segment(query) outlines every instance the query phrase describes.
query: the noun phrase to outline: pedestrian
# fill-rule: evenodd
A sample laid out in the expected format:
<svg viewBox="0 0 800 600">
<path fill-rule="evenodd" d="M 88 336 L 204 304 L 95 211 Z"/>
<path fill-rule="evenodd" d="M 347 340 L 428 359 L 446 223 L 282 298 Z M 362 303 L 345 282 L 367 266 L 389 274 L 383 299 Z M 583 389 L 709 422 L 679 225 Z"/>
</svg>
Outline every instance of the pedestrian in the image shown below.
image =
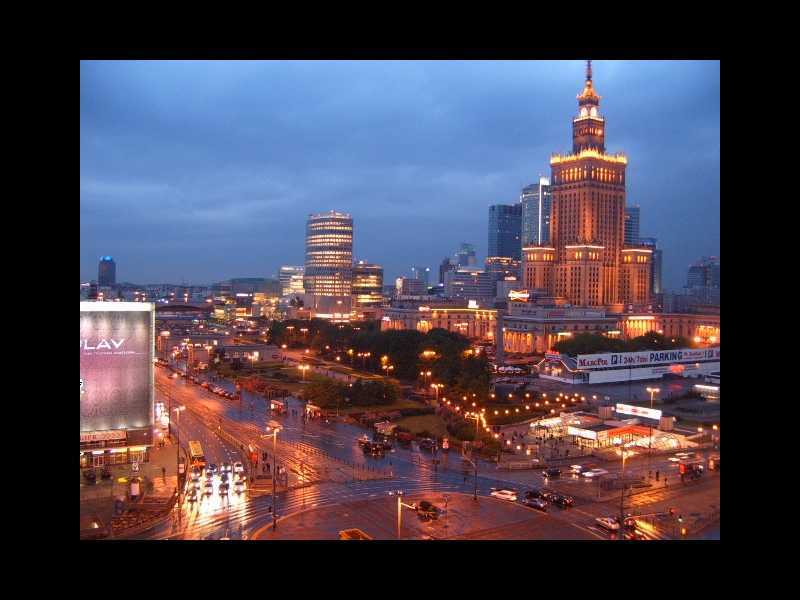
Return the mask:
<svg viewBox="0 0 800 600">
<path fill-rule="evenodd" d="M 667 487 L 667 478 L 665 475 L 664 482 L 664 486 Z"/>
<path fill-rule="evenodd" d="M 656 469 L 655 476 L 657 482 L 659 479 L 659 475 L 660 477 L 659 473 L 660 473 L 658 469 L 657 471 Z"/>
<path fill-rule="evenodd" d="M 162 467 L 162 477 L 164 480 L 165 482 L 165 477 L 166 471 L 165 467 Z"/>
<path fill-rule="evenodd" d="M 648 473 L 648 480 L 652 478 L 652 470 L 649 470 Z"/>
</svg>

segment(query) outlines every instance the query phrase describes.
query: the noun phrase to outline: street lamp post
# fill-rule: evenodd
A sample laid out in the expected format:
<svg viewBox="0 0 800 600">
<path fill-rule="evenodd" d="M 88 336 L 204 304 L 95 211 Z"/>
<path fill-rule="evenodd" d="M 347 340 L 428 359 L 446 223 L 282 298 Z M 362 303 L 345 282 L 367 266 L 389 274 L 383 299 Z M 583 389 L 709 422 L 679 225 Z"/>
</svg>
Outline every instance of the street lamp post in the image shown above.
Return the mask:
<svg viewBox="0 0 800 600">
<path fill-rule="evenodd" d="M 652 449 L 652 419 L 649 419 L 649 432 L 648 455 L 648 469 L 650 464 Z M 654 400 L 654 395 L 660 392 L 660 388 L 647 387 L 646 390 L 650 395 L 650 408 L 652 411 Z"/>
<path fill-rule="evenodd" d="M 179 471 L 180 459 L 179 426 L 179 421 L 180 413 L 186 409 L 186 407 L 182 405 L 174 409 L 177 415 L 176 432 L 176 444 L 177 448 L 176 457 L 176 476 L 178 480 L 178 488 L 179 492 L 178 503 L 179 507 L 181 506 L 180 497 L 180 475 Z M 179 508 L 179 520 L 181 513 Z"/>
<path fill-rule="evenodd" d="M 401 539 L 401 531 L 402 509 L 403 506 L 410 509 L 416 508 L 412 505 L 406 504 L 402 502 L 403 490 L 398 490 L 395 492 L 389 492 L 390 495 L 395 494 L 397 497 L 397 540 Z"/>
<path fill-rule="evenodd" d="M 628 452 L 625 449 L 623 445 L 620 452 L 622 457 L 621 486 L 620 512 L 619 527 L 620 525 L 619 531 L 620 539 L 624 539 L 624 523 L 625 519 L 624 514 L 624 502 L 625 480 L 625 464 Z"/>
<path fill-rule="evenodd" d="M 277 522 L 277 507 L 276 484 L 277 460 L 277 434 L 281 429 L 281 425 L 277 421 L 271 420 L 266 427 L 268 434 L 272 429 L 273 445 L 273 483 L 272 487 L 273 523 L 273 531 L 276 530 Z"/>
</svg>

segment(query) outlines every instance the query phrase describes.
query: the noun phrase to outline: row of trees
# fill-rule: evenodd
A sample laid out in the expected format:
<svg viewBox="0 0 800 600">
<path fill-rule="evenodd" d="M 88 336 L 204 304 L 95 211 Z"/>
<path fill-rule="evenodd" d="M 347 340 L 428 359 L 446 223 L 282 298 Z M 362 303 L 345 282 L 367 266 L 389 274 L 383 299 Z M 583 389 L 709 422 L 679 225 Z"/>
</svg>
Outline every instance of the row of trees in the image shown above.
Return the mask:
<svg viewBox="0 0 800 600">
<path fill-rule="evenodd" d="M 580 354 L 586 354 L 610 352 L 632 352 L 650 350 L 664 350 L 691 347 L 690 341 L 683 337 L 672 337 L 668 338 L 656 332 L 649 332 L 641 336 L 627 340 L 609 338 L 603 335 L 588 333 L 580 333 L 556 343 L 553 348 L 558 352 L 572 356 Z"/>
<path fill-rule="evenodd" d="M 491 378 L 487 358 L 482 354 L 474 355 L 467 337 L 440 328 L 434 329 L 425 334 L 414 330 L 398 330 L 380 331 L 378 323 L 372 322 L 346 324 L 334 324 L 327 321 L 314 319 L 310 321 L 302 320 L 291 320 L 273 323 L 270 329 L 270 339 L 273 344 L 292 346 L 308 346 L 330 359 L 338 356 L 343 364 L 351 364 L 384 375 L 383 365 L 393 365 L 392 375 L 402 380 L 418 380 L 420 372 L 431 371 L 431 376 L 425 378 L 427 383 L 433 382 L 446 384 L 445 393 L 477 393 L 484 396 L 488 393 Z M 430 358 L 423 358 L 423 351 L 429 351 Z M 359 353 L 368 353 L 369 357 L 358 357 Z"/>
</svg>

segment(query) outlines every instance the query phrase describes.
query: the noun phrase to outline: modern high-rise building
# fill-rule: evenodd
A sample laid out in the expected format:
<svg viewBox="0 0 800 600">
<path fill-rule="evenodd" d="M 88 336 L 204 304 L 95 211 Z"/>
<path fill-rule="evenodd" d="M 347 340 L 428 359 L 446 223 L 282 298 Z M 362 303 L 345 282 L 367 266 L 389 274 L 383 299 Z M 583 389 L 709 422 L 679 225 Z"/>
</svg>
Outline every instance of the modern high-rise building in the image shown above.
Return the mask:
<svg viewBox="0 0 800 600">
<path fill-rule="evenodd" d="M 302 281 L 305 269 L 303 266 L 282 266 L 279 271 L 279 279 L 281 286 L 282 295 L 285 296 L 304 293 L 303 283 Z"/>
<path fill-rule="evenodd" d="M 625 208 L 624 244 L 628 245 L 638 245 L 640 242 L 640 207 L 637 205 L 632 205 Z"/>
<path fill-rule="evenodd" d="M 445 257 L 439 267 L 439 283 L 443 285 L 444 281 L 445 274 L 447 271 L 454 270 L 455 266 L 452 261 L 449 257 Z"/>
<path fill-rule="evenodd" d="M 720 268 L 720 261 L 719 257 L 704 257 L 689 268 L 687 275 L 687 287 L 713 287 L 720 288 L 719 272 Z"/>
<path fill-rule="evenodd" d="M 476 266 L 476 255 L 474 247 L 472 244 L 465 243 L 461 243 L 459 250 L 455 254 L 454 260 L 456 266 L 463 267 Z"/>
<path fill-rule="evenodd" d="M 522 205 L 518 203 L 511 205 L 498 204 L 489 206 L 488 245 L 488 256 L 497 257 L 509 257 L 517 260 L 521 259 L 521 235 Z"/>
<path fill-rule="evenodd" d="M 103 256 L 100 260 L 98 268 L 98 285 L 101 287 L 106 287 L 116 285 L 116 265 L 114 259 L 110 256 Z"/>
<path fill-rule="evenodd" d="M 719 257 L 703 257 L 702 259 L 690 267 L 687 274 L 687 291 L 690 304 L 699 304 L 720 305 L 720 261 Z"/>
<path fill-rule="evenodd" d="M 353 221 L 351 215 L 333 211 L 309 215 L 306 232 L 306 253 L 304 277 L 305 306 L 311 310 L 312 315 L 322 318 L 347 318 L 351 312 L 353 236 Z"/>
<path fill-rule="evenodd" d="M 552 217 L 550 243 L 527 245 L 523 251 L 525 288 L 542 288 L 551 296 L 560 297 L 575 306 L 640 306 L 648 303 L 650 294 L 650 271 L 652 250 L 638 246 L 626 247 L 624 242 L 625 192 L 625 171 L 628 158 L 622 154 L 608 155 L 605 148 L 605 119 L 599 113 L 600 97 L 593 88 L 591 61 L 588 60 L 585 87 L 578 97 L 579 114 L 573 119 L 573 146 L 571 154 L 551 156 Z"/>
<path fill-rule="evenodd" d="M 547 244 L 550 240 L 551 217 L 552 203 L 551 191 L 549 178 L 540 176 L 538 184 L 532 184 L 523 188 L 520 198 L 522 209 L 521 236 L 521 246 L 527 246 L 533 244 Z"/>
<path fill-rule="evenodd" d="M 652 250 L 651 286 L 651 295 L 663 294 L 662 279 L 663 257 L 663 250 L 657 247 L 657 238 L 649 237 L 640 237 L 639 241 L 641 245 Z"/>
<path fill-rule="evenodd" d="M 429 282 L 430 268 L 421 266 L 412 266 L 411 269 L 412 278 L 417 279 L 423 281 L 426 288 L 430 286 Z"/>
<path fill-rule="evenodd" d="M 357 261 L 353 266 L 353 278 L 352 291 L 355 305 L 360 307 L 375 306 L 380 306 L 383 302 L 383 267 L 379 265 L 366 263 L 365 261 Z"/>
</svg>

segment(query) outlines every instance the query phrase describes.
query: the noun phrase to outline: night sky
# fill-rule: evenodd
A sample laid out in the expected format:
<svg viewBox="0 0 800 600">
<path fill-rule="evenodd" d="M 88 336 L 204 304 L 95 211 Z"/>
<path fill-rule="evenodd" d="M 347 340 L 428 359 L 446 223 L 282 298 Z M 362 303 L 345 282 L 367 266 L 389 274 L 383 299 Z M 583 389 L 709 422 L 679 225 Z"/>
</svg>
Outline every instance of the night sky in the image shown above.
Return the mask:
<svg viewBox="0 0 800 600">
<path fill-rule="evenodd" d="M 576 95 L 584 88 L 584 61 L 209 61 L 81 62 L 80 103 L 81 282 L 96 279 L 99 257 L 112 254 L 117 263 L 117 282 L 209 283 L 233 277 L 274 276 L 282 264 L 303 265 L 305 222 L 309 213 L 334 209 L 354 215 L 354 257 L 384 265 L 387 285 L 398 275 L 410 275 L 410 265 L 429 265 L 436 279 L 441 258 L 454 253 L 460 241 L 474 243 L 481 265 L 487 249 L 488 205 L 517 202 L 521 188 L 548 174 L 550 153 L 571 151 L 571 120 L 577 113 Z M 641 205 L 641 235 L 657 237 L 664 252 L 664 287 L 676 290 L 685 284 L 687 265 L 705 255 L 720 255 L 720 62 L 652 61 L 593 61 L 593 78 L 607 124 L 606 151 L 627 153 L 627 203 Z"/>
</svg>

